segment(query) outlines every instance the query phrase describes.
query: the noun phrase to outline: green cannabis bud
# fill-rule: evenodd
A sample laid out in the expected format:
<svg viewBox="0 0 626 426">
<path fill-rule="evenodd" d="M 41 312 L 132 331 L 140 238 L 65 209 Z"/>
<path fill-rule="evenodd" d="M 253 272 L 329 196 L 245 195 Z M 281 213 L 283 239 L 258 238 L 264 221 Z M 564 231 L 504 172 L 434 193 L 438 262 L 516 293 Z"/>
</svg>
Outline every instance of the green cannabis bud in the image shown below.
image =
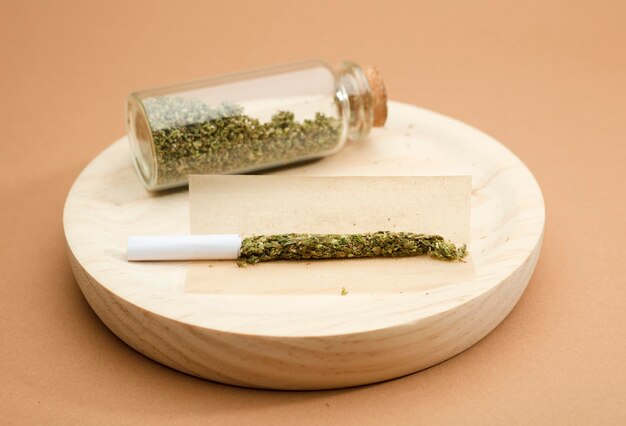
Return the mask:
<svg viewBox="0 0 626 426">
<path fill-rule="evenodd" d="M 430 235 L 405 232 L 391 232 L 381 231 L 373 233 L 347 234 L 287 234 L 252 236 L 243 239 L 241 248 L 239 265 L 243 266 L 260 262 L 278 260 L 333 259 L 387 257 L 405 257 L 425 255 L 429 255 L 434 258 L 450 261 L 461 261 L 467 254 L 466 245 L 457 246 L 438 235 Z"/>
<path fill-rule="evenodd" d="M 318 112 L 312 119 L 297 121 L 292 111 L 278 111 L 266 123 L 244 114 L 241 105 L 226 102 L 213 108 L 199 99 L 174 96 L 148 98 L 143 101 L 151 132 L 156 160 L 157 185 L 180 182 L 191 174 L 214 174 L 247 172 L 262 167 L 284 164 L 296 160 L 316 157 L 335 149 L 341 140 L 342 121 Z"/>
</svg>

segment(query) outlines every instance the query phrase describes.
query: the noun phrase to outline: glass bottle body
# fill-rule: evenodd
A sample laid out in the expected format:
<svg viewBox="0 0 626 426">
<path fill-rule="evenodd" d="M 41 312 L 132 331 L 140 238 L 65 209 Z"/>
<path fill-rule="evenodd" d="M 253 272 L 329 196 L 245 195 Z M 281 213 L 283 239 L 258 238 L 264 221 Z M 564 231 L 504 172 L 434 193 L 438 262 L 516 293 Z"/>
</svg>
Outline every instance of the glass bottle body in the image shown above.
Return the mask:
<svg viewBox="0 0 626 426">
<path fill-rule="evenodd" d="M 214 78 L 133 93 L 127 99 L 127 128 L 135 167 L 146 188 L 153 191 L 184 185 L 189 174 L 246 173 L 333 154 L 341 149 L 348 138 L 359 139 L 368 133 L 373 121 L 373 102 L 365 72 L 356 64 L 344 63 L 335 71 L 319 60 Z"/>
</svg>

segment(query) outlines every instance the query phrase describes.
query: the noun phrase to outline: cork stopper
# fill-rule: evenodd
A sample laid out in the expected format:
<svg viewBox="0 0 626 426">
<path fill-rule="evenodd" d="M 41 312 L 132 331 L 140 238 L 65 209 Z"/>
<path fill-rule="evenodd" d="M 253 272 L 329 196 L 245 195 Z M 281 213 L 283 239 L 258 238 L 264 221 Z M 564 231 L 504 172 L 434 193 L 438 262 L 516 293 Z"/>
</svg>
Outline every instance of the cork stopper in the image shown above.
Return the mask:
<svg viewBox="0 0 626 426">
<path fill-rule="evenodd" d="M 373 105 L 373 127 L 381 127 L 385 124 L 387 116 L 387 100 L 386 89 L 382 78 L 378 70 L 372 66 L 367 66 L 363 69 L 371 90 Z"/>
</svg>

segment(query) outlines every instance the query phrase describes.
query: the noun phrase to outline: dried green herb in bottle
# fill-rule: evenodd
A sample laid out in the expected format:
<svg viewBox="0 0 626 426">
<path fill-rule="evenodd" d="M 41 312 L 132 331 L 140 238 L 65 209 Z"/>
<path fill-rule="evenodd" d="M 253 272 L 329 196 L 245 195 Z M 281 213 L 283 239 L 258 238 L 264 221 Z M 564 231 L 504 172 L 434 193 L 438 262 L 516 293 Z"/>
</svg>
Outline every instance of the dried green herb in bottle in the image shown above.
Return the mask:
<svg viewBox="0 0 626 426">
<path fill-rule="evenodd" d="M 292 112 L 278 110 L 267 123 L 246 115 L 242 107 L 231 103 L 223 103 L 217 108 L 213 108 L 194 98 L 159 97 L 146 99 L 143 103 L 151 126 L 157 166 L 157 184 L 162 185 L 183 180 L 190 174 L 217 174 L 254 169 L 261 165 L 278 164 L 294 159 L 307 158 L 317 153 L 330 151 L 337 145 L 341 134 L 342 125 L 339 120 L 317 112 L 314 118 L 298 122 Z"/>
<path fill-rule="evenodd" d="M 141 179 L 148 190 L 159 190 L 186 184 L 189 174 L 211 174 L 244 173 L 325 156 L 340 151 L 347 139 L 358 140 L 364 138 L 373 126 L 383 126 L 386 118 L 386 96 L 382 79 L 374 68 L 362 68 L 352 63 L 343 63 L 335 71 L 322 62 L 314 61 L 239 74 L 133 93 L 127 99 L 127 127 L 134 163 Z"/>
<path fill-rule="evenodd" d="M 459 247 L 438 235 L 431 235 L 402 232 L 389 232 L 381 231 L 373 233 L 349 234 L 287 234 L 252 236 L 243 239 L 241 247 L 239 265 L 243 266 L 260 262 L 278 260 L 329 259 L 386 257 L 405 257 L 425 255 L 429 255 L 433 258 L 450 261 L 460 261 L 468 254 L 465 244 Z"/>
</svg>

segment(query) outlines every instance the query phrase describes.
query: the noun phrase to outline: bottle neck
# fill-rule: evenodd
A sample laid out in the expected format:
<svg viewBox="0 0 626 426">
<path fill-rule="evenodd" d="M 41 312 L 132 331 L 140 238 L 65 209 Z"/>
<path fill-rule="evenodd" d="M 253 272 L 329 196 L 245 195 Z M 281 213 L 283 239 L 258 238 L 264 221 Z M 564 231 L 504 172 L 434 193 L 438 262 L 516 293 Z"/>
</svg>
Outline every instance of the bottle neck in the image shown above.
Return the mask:
<svg viewBox="0 0 626 426">
<path fill-rule="evenodd" d="M 342 111 L 342 115 L 348 116 L 348 138 L 355 141 L 365 138 L 369 133 L 374 121 L 374 109 L 372 92 L 366 75 L 363 69 L 357 64 L 350 62 L 341 62 L 336 70 L 337 88 L 336 97 Z"/>
</svg>

